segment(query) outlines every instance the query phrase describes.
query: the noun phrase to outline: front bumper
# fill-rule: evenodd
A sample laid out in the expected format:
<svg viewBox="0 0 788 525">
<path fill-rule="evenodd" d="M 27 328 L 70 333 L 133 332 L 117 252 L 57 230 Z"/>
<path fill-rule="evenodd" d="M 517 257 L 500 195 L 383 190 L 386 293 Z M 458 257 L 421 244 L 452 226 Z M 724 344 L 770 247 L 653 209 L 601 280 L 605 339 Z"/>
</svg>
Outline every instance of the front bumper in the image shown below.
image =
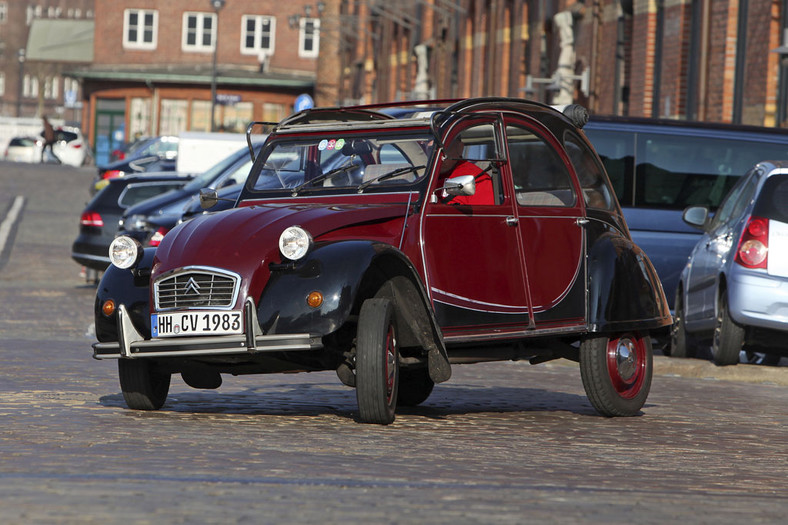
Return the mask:
<svg viewBox="0 0 788 525">
<path fill-rule="evenodd" d="M 323 348 L 322 336 L 311 334 L 283 334 L 263 335 L 259 328 L 254 303 L 247 299 L 244 310 L 246 333 L 237 335 L 219 336 L 172 337 L 157 339 L 145 339 L 135 328 L 124 305 L 120 305 L 117 312 L 118 320 L 118 342 L 99 342 L 93 344 L 93 358 L 100 359 L 206 356 L 223 355 L 246 355 L 259 353 L 319 350 Z"/>
</svg>

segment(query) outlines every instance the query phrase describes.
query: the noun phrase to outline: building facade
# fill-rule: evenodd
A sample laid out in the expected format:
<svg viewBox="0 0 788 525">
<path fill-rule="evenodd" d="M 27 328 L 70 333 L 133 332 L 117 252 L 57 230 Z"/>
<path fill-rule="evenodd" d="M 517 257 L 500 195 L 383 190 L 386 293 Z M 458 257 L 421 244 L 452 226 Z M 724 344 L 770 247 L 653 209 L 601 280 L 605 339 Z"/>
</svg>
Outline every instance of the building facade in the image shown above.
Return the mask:
<svg viewBox="0 0 788 525">
<path fill-rule="evenodd" d="M 325 69 L 337 73 L 326 82 L 319 73 L 319 84 L 336 85 L 334 103 L 375 102 L 405 99 L 499 96 L 526 97 L 550 103 L 579 102 L 595 113 L 713 121 L 772 126 L 787 126 L 786 111 L 788 104 L 788 41 L 788 14 L 783 0 L 388 0 L 328 0 L 322 21 L 324 46 L 330 39 L 337 42 L 336 64 Z"/>
</svg>

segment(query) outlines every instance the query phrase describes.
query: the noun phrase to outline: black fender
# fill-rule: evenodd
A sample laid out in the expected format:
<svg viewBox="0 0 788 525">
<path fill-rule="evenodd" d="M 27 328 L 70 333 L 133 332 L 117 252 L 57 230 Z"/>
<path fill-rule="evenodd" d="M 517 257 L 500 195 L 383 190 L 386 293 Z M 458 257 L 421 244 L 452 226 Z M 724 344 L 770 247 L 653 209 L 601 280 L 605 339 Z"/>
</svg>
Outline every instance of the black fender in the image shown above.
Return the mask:
<svg viewBox="0 0 788 525">
<path fill-rule="evenodd" d="M 326 336 L 335 333 L 357 315 L 364 300 L 373 297 L 388 297 L 393 300 L 399 328 L 401 346 L 422 347 L 427 353 L 431 376 L 435 382 L 446 381 L 450 376 L 448 357 L 438 325 L 421 279 L 409 259 L 398 248 L 382 243 L 360 240 L 318 243 L 301 261 L 270 265 L 270 277 L 257 304 L 257 316 L 264 334 L 308 333 Z M 313 308 L 307 304 L 307 296 L 314 291 L 320 292 L 325 300 L 320 306 Z"/>
<path fill-rule="evenodd" d="M 633 330 L 652 330 L 670 325 L 672 320 L 662 286 L 654 267 L 644 252 L 625 234 L 608 224 L 590 219 L 587 228 L 588 315 L 589 330 L 593 332 L 617 332 Z"/>
<path fill-rule="evenodd" d="M 98 285 L 94 310 L 96 337 L 99 342 L 111 342 L 118 341 L 117 328 L 117 313 L 108 316 L 103 313 L 102 306 L 109 299 L 113 300 L 117 308 L 121 303 L 125 306 L 136 329 L 148 339 L 150 335 L 150 278 L 155 248 L 146 248 L 142 259 L 135 269 L 121 269 L 113 265 L 108 267 Z"/>
</svg>

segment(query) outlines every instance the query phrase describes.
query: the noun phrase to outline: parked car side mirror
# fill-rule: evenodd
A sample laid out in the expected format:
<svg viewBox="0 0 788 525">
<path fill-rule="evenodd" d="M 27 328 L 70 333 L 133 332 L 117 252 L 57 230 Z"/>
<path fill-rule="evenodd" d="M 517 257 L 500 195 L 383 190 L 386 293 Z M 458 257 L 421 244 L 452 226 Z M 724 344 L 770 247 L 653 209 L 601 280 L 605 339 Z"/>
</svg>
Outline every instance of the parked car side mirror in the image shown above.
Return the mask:
<svg viewBox="0 0 788 525">
<path fill-rule="evenodd" d="M 693 227 L 699 229 L 704 230 L 708 224 L 709 220 L 709 211 L 706 207 L 698 206 L 693 206 L 685 209 L 682 216 L 684 222 Z"/>
</svg>

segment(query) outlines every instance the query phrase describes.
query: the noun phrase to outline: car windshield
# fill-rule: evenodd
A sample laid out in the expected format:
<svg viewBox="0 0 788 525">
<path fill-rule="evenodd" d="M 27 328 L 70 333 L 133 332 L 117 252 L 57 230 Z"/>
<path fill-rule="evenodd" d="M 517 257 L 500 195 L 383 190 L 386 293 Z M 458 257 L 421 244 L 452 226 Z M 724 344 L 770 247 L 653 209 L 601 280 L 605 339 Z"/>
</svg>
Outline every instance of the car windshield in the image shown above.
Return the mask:
<svg viewBox="0 0 788 525">
<path fill-rule="evenodd" d="M 220 161 L 193 179 L 184 189 L 189 192 L 196 192 L 203 188 L 210 186 L 235 164 L 244 157 L 250 160 L 249 152 L 248 148 L 244 147 Z"/>
<path fill-rule="evenodd" d="M 417 182 L 425 176 L 426 167 L 433 148 L 433 137 L 427 133 L 418 133 L 394 130 L 383 133 L 378 129 L 373 132 L 355 132 L 351 134 L 328 134 L 281 138 L 271 142 L 263 153 L 264 159 L 260 168 L 254 169 L 249 182 L 251 189 L 260 191 L 275 190 L 286 190 L 295 195 L 329 189 L 350 188 L 360 192 L 370 189 L 398 188 Z"/>
</svg>

